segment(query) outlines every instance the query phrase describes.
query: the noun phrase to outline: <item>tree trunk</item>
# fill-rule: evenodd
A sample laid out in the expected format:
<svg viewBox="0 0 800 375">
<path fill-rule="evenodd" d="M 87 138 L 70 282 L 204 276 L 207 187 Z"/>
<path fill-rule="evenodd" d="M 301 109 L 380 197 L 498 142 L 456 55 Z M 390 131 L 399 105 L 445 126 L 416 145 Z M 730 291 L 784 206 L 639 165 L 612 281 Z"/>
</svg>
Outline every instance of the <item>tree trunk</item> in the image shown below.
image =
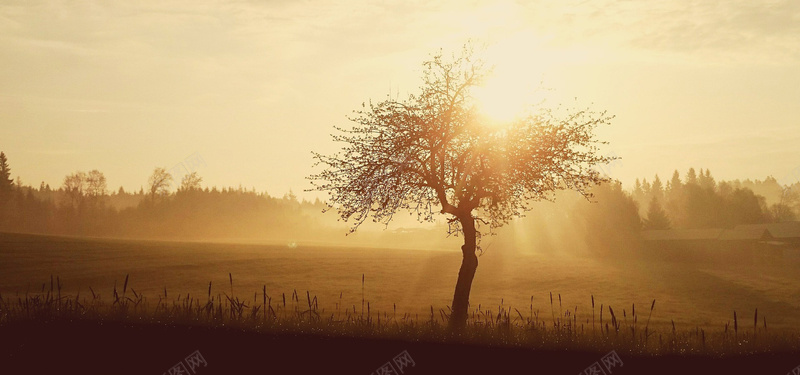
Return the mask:
<svg viewBox="0 0 800 375">
<path fill-rule="evenodd" d="M 459 271 L 452 304 L 452 310 L 449 322 L 449 328 L 453 331 L 461 331 L 466 325 L 466 321 L 468 316 L 469 296 L 471 287 L 478 264 L 478 260 L 476 254 L 476 231 L 474 219 L 470 214 L 468 216 L 459 218 L 464 235 L 464 244 L 462 247 L 463 258 L 461 267 Z"/>
</svg>

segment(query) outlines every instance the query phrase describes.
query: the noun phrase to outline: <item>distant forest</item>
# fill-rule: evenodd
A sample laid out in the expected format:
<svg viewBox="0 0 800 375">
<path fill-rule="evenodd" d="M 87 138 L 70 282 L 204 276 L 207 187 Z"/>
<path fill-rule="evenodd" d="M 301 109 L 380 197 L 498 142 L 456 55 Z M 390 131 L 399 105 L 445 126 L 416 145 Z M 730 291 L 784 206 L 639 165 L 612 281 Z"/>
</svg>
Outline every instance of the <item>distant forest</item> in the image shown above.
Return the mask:
<svg viewBox="0 0 800 375">
<path fill-rule="evenodd" d="M 674 171 L 671 179 L 664 184 L 657 174 L 651 182 L 637 179 L 631 193 L 633 198 L 640 205 L 644 229 L 670 229 L 729 228 L 741 224 L 752 224 L 791 221 L 796 220 L 800 206 L 800 185 L 781 186 L 775 178 L 769 176 L 764 180 L 724 181 L 716 182 L 710 171 L 701 169 L 697 172 L 691 167 L 682 180 L 678 171 Z"/>
<path fill-rule="evenodd" d="M 12 179 L 11 167 L 5 154 L 0 151 L 0 231 L 83 236 L 193 240 L 294 240 L 335 242 L 344 239 L 346 225 L 336 221 L 335 213 L 321 214 L 326 205 L 320 201 L 301 201 L 291 192 L 279 197 L 251 189 L 202 187 L 202 178 L 195 172 L 187 174 L 178 182 L 163 168 L 157 168 L 140 191 L 128 192 L 121 187 L 111 192 L 101 171 L 76 172 L 66 175 L 61 186 L 51 187 L 43 182 L 37 187 Z M 595 187 L 591 204 L 576 192 L 564 191 L 555 196 L 556 203 L 538 202 L 526 217 L 500 230 L 508 234 L 501 242 L 547 250 L 566 247 L 606 252 L 635 243 L 640 231 L 652 229 L 731 228 L 736 225 L 796 220 L 800 211 L 800 185 L 782 186 L 772 177 L 761 180 L 715 181 L 710 171 L 690 169 L 682 176 L 677 170 L 665 184 L 657 175 L 651 180 L 637 179 L 632 191 L 625 191 L 618 182 Z M 400 225 L 389 226 L 389 232 L 378 235 L 362 234 L 360 238 L 379 241 L 388 235 L 403 243 L 416 241 L 422 246 L 444 236 L 443 224 L 427 229 L 409 229 L 403 225 L 412 221 L 401 219 Z"/>
<path fill-rule="evenodd" d="M 258 237 L 290 240 L 294 238 L 315 238 L 314 233 L 308 233 L 308 228 L 324 228 L 319 222 L 325 205 L 321 202 L 299 201 L 291 192 L 281 197 L 273 197 L 266 193 L 236 188 L 201 187 L 202 179 L 196 172 L 188 174 L 175 184 L 177 188 L 174 192 L 170 191 L 173 185 L 172 176 L 162 168 L 156 168 L 144 187 L 135 193 L 121 189 L 109 191 L 105 177 L 101 171 L 76 172 L 66 176 L 61 186 L 53 188 L 43 182 L 38 188 L 11 179 L 9 163 L 4 153 L 0 153 L 0 231 L 88 236 L 180 239 L 242 239 Z"/>
</svg>

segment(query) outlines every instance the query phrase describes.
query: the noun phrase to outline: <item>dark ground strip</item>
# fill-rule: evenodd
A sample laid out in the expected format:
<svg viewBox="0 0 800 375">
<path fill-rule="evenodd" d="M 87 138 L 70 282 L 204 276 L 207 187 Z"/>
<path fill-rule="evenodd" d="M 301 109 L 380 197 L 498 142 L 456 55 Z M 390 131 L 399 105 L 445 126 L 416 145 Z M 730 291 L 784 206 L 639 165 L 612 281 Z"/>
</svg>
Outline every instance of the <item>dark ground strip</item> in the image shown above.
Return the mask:
<svg viewBox="0 0 800 375">
<path fill-rule="evenodd" d="M 118 323 L 74 322 L 22 323 L 0 327 L 0 374 L 164 374 L 191 354 L 198 350 L 208 365 L 196 367 L 194 373 L 200 375 L 223 374 L 371 374 L 406 350 L 415 365 L 404 368 L 404 374 L 495 374 L 500 372 L 515 374 L 579 374 L 602 358 L 606 352 L 549 351 L 407 341 L 329 337 L 313 334 L 270 334 L 240 331 L 236 329 Z M 623 366 L 612 368 L 612 374 L 767 374 L 784 375 L 800 364 L 800 353 L 776 353 L 729 357 L 724 359 L 692 356 L 636 356 L 619 351 Z"/>
</svg>

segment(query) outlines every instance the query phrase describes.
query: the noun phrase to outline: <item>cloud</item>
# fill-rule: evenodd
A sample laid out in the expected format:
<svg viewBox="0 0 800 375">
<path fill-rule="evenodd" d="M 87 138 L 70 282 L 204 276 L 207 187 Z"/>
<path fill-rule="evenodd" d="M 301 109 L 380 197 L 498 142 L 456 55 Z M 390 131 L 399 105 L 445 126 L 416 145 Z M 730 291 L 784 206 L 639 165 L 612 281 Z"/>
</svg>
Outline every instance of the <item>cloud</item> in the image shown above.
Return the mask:
<svg viewBox="0 0 800 375">
<path fill-rule="evenodd" d="M 616 1 L 567 1 L 560 2 L 534 1 L 527 3 L 527 15 L 529 22 L 541 32 L 554 34 L 558 43 L 569 44 L 602 45 L 624 54 L 623 58 L 650 59 L 655 61 L 667 59 L 671 62 L 714 63 L 796 64 L 800 59 L 800 2 L 792 0 L 777 0 L 756 2 L 744 0 L 715 1 L 693 0 L 658 2 L 642 0 Z"/>
<path fill-rule="evenodd" d="M 728 1 L 719 3 L 705 2 L 693 2 L 684 8 L 677 8 L 638 23 L 645 32 L 631 40 L 633 45 L 645 49 L 662 50 L 693 55 L 706 59 L 729 59 L 735 61 L 763 63 L 789 63 L 798 61 L 800 55 L 800 4 L 794 1 L 766 2 L 757 3 L 746 1 Z"/>
</svg>

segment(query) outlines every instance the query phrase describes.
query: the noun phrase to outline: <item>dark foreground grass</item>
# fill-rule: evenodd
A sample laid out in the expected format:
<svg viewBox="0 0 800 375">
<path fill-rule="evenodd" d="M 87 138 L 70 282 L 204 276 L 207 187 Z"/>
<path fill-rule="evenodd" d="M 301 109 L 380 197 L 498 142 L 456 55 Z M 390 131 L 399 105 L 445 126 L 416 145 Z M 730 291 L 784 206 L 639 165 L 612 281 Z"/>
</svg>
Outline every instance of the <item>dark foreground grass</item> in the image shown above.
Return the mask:
<svg viewBox="0 0 800 375">
<path fill-rule="evenodd" d="M 614 374 L 702 373 L 785 374 L 800 364 L 800 335 L 790 331 L 771 332 L 755 313 L 747 325 L 736 314 L 732 323 L 712 328 L 707 327 L 686 331 L 649 325 L 649 316 L 656 307 L 655 301 L 644 309 L 633 306 L 630 312 L 592 303 L 596 310 L 582 314 L 561 307 L 558 295 L 551 298 L 551 310 L 546 318 L 531 306 L 528 312 L 500 305 L 492 309 L 479 306 L 472 310 L 466 331 L 456 335 L 446 330 L 447 309 L 434 309 L 425 317 L 375 311 L 364 298 L 360 306 L 346 307 L 334 302 L 332 309 L 321 308 L 318 299 L 307 292 L 271 297 L 264 288 L 245 300 L 209 286 L 206 296 L 164 294 L 150 298 L 137 293 L 126 281 L 109 296 L 95 294 L 61 295 L 61 280 L 57 277 L 35 294 L 0 295 L 0 373 L 94 373 L 169 374 L 170 369 L 198 350 L 208 365 L 194 369 L 197 374 L 226 373 L 371 374 L 404 351 L 415 363 L 403 371 L 408 374 L 491 373 L 502 371 L 550 374 L 573 374 L 582 372 L 613 350 L 623 364 L 612 369 Z"/>
<path fill-rule="evenodd" d="M 227 327 L 204 327 L 127 322 L 57 321 L 43 323 L 28 322 L 0 328 L 3 339 L 3 373 L 15 374 L 20 373 L 45 374 L 57 373 L 94 374 L 162 374 L 198 350 L 208 364 L 195 370 L 199 374 L 371 374 L 404 351 L 414 360 L 413 367 L 406 368 L 404 374 L 485 374 L 508 373 L 541 374 L 578 374 L 605 356 L 605 351 L 531 349 L 420 340 L 408 341 L 398 339 L 338 336 L 321 333 L 258 332 Z M 729 356 L 721 359 L 716 357 L 676 355 L 651 356 L 617 351 L 623 365 L 612 370 L 616 374 L 785 374 L 798 364 L 798 355 L 792 353 L 776 352 Z"/>
</svg>

